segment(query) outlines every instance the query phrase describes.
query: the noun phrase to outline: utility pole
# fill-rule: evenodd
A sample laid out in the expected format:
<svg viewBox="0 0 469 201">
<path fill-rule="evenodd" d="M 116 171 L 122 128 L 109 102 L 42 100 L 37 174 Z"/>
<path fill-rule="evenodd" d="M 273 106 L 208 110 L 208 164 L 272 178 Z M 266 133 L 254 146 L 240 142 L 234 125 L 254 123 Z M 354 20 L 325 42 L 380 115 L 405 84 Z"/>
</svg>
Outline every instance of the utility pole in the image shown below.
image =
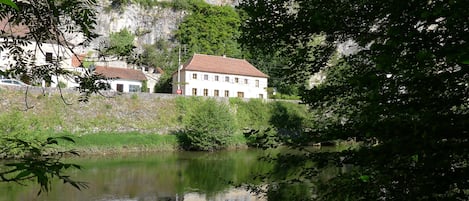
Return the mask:
<svg viewBox="0 0 469 201">
<path fill-rule="evenodd" d="M 177 86 L 177 94 L 182 94 L 181 87 L 180 83 L 181 83 L 180 73 L 181 67 L 181 48 L 179 44 L 178 63 L 178 76 L 177 76 L 178 78 L 177 83 L 178 81 Z"/>
</svg>

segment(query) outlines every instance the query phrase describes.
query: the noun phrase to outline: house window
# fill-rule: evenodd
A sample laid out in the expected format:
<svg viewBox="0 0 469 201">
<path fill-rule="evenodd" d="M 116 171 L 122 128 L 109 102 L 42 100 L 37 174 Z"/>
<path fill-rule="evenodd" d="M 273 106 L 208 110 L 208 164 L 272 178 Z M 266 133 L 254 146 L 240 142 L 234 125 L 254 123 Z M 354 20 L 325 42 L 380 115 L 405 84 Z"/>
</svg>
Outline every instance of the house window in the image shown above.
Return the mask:
<svg viewBox="0 0 469 201">
<path fill-rule="evenodd" d="M 204 80 L 208 80 L 208 75 L 206 74 L 204 74 Z"/>
<path fill-rule="evenodd" d="M 129 85 L 129 92 L 140 92 L 141 90 L 140 86 L 138 85 Z"/>
<path fill-rule="evenodd" d="M 224 91 L 224 96 L 227 97 L 229 97 L 229 91 L 227 90 Z"/>
<path fill-rule="evenodd" d="M 262 99 L 263 99 L 263 94 L 259 94 L 259 98 Z"/>
<path fill-rule="evenodd" d="M 229 77 L 227 76 L 225 76 L 225 82 L 229 82 Z"/>
<path fill-rule="evenodd" d="M 237 97 L 242 98 L 244 98 L 244 92 L 237 92 Z"/>
<path fill-rule="evenodd" d="M 255 87 L 259 87 L 259 80 L 255 80 Z"/>
<path fill-rule="evenodd" d="M 219 76 L 217 74 L 214 79 L 216 80 L 214 81 L 219 81 Z"/>
<path fill-rule="evenodd" d="M 195 96 L 197 95 L 197 88 L 192 88 L 192 95 Z"/>
<path fill-rule="evenodd" d="M 116 90 L 119 92 L 123 92 L 123 88 L 124 88 L 123 84 L 117 84 L 116 86 Z"/>
<path fill-rule="evenodd" d="M 236 77 L 235 79 L 235 83 L 239 83 L 239 78 Z"/>
<path fill-rule="evenodd" d="M 46 56 L 45 61 L 48 62 L 52 62 L 53 58 L 53 54 L 49 52 L 46 52 L 45 58 Z"/>
<path fill-rule="evenodd" d="M 208 89 L 204 89 L 203 94 L 204 96 L 208 96 Z"/>
<path fill-rule="evenodd" d="M 214 96 L 218 97 L 219 95 L 219 90 L 214 90 Z"/>
<path fill-rule="evenodd" d="M 244 84 L 248 84 L 248 79 L 244 79 Z"/>
<path fill-rule="evenodd" d="M 192 74 L 192 79 L 196 79 L 195 80 L 197 79 L 197 74 L 195 73 Z"/>
</svg>

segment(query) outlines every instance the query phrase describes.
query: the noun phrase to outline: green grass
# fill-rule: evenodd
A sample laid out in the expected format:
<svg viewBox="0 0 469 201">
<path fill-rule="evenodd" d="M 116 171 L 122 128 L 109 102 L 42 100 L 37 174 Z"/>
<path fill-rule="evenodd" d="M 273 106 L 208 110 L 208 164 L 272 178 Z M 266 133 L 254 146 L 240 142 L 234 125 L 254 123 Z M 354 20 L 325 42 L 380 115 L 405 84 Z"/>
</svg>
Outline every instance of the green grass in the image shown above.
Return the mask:
<svg viewBox="0 0 469 201">
<path fill-rule="evenodd" d="M 75 143 L 63 141 L 60 141 L 58 146 L 55 147 L 60 150 L 76 150 L 82 154 L 95 154 L 116 153 L 131 152 L 154 151 L 176 151 L 180 150 L 176 135 L 141 134 L 129 132 L 131 133 L 97 133 L 80 136 L 76 136 L 64 133 L 60 134 L 55 134 L 52 136 L 68 136 L 75 140 Z M 242 134 L 234 134 L 228 143 L 228 149 L 247 148 L 246 140 Z"/>
<path fill-rule="evenodd" d="M 178 150 L 178 143 L 175 135 L 142 134 L 130 132 L 132 133 L 96 133 L 79 136 L 71 136 L 75 141 L 75 143 L 67 142 L 63 142 L 59 143 L 59 149 L 73 149 L 83 153 L 97 153 L 120 152 L 152 151 L 171 151 Z"/>
</svg>

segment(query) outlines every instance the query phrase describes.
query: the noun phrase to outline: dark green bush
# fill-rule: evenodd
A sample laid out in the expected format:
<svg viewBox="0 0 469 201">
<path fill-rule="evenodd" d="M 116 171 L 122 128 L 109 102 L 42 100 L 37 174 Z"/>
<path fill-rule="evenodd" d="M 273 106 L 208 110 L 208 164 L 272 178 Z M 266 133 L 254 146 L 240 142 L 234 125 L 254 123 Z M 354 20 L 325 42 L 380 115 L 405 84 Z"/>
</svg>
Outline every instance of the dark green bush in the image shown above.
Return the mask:
<svg viewBox="0 0 469 201">
<path fill-rule="evenodd" d="M 213 99 L 201 99 L 191 98 L 191 107 L 187 110 L 185 115 L 182 119 L 184 125 L 184 130 L 178 134 L 179 142 L 183 149 L 187 150 L 208 151 L 220 150 L 226 148 L 229 141 L 232 135 L 236 130 L 235 121 L 229 110 L 228 106 Z"/>
<path fill-rule="evenodd" d="M 279 147 L 277 146 L 281 145 L 281 141 L 277 133 L 277 130 L 273 128 L 266 128 L 268 129 L 263 129 L 257 130 L 253 129 L 244 131 L 244 135 L 248 146 L 251 147 L 260 148 L 265 149 Z"/>
</svg>

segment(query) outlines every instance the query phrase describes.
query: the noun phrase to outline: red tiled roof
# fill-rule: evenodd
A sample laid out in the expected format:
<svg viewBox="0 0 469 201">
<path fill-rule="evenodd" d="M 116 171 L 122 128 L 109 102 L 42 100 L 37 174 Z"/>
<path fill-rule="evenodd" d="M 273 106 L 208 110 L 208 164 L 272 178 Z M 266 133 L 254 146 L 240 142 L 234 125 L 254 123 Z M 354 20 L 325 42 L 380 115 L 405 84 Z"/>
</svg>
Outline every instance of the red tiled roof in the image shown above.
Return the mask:
<svg viewBox="0 0 469 201">
<path fill-rule="evenodd" d="M 30 28 L 27 26 L 32 26 L 24 23 L 20 24 L 15 24 L 11 22 L 9 22 L 9 18 L 7 15 L 6 17 L 0 18 L 0 37 L 27 37 L 31 40 L 38 41 L 33 38 L 31 38 L 30 33 Z M 50 39 L 43 41 L 47 43 L 64 45 L 66 44 L 71 45 L 64 37 L 62 34 L 58 34 L 58 36 L 59 42 L 55 39 Z M 51 32 L 54 33 L 53 29 L 51 29 Z"/>
<path fill-rule="evenodd" d="M 81 67 L 79 66 L 83 63 L 81 62 L 84 62 L 86 55 L 84 54 L 80 54 L 82 55 L 73 55 L 72 58 L 72 67 Z"/>
<path fill-rule="evenodd" d="M 230 58 L 222 56 L 217 56 L 198 54 L 194 54 L 194 56 L 183 66 L 183 70 L 199 71 L 206 72 L 226 74 L 241 75 L 257 77 L 263 77 L 267 78 L 268 76 L 256 68 L 244 59 L 240 59 Z"/>
<path fill-rule="evenodd" d="M 95 73 L 100 74 L 107 78 L 112 78 L 130 80 L 135 80 L 142 81 L 147 80 L 146 76 L 144 75 L 142 71 L 131 69 L 123 68 L 107 67 L 101 66 L 97 66 L 95 70 Z"/>
<path fill-rule="evenodd" d="M 29 33 L 29 28 L 25 25 L 13 25 L 9 22 L 7 17 L 4 17 L 6 18 L 0 19 L 0 36 L 4 36 L 11 37 L 9 36 L 18 37 L 22 37 L 27 36 L 25 35 Z"/>
</svg>

